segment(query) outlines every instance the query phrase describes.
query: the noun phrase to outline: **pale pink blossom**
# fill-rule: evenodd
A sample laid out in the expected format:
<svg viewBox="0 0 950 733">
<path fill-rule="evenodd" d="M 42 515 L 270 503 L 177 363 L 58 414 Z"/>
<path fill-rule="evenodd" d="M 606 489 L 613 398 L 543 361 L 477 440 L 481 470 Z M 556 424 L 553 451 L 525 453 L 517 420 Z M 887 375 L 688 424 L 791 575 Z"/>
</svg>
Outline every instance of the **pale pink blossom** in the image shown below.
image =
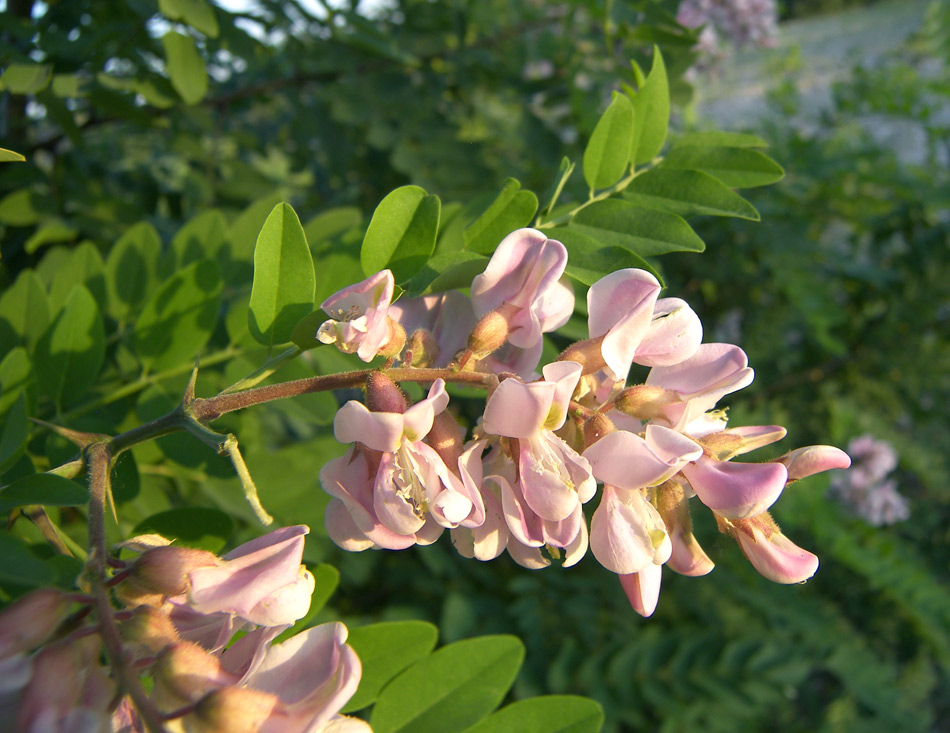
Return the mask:
<svg viewBox="0 0 950 733">
<path fill-rule="evenodd" d="M 216 565 L 196 568 L 189 573 L 188 603 L 197 613 L 210 614 L 220 612 L 232 614 L 255 624 L 266 626 L 290 625 L 308 612 L 314 587 L 314 578 L 301 563 L 305 535 L 310 531 L 304 524 L 279 529 L 242 545 L 229 553 Z"/>
<path fill-rule="evenodd" d="M 483 273 L 474 278 L 471 288 L 471 297 L 476 315 L 480 317 L 497 309 L 508 323 L 508 341 L 517 348 L 530 349 L 540 342 L 542 333 L 556 329 L 566 323 L 574 309 L 574 294 L 566 283 L 559 282 L 567 262 L 567 249 L 558 241 L 549 239 L 540 231 L 528 228 L 517 230 L 506 236 L 498 246 Z"/>
<path fill-rule="evenodd" d="M 722 430 L 725 426 L 724 420 L 716 416 L 707 414 L 723 396 L 743 388 L 754 380 L 754 371 L 748 367 L 747 355 L 737 346 L 713 343 L 700 345 L 694 355 L 679 364 L 654 367 L 649 374 L 645 384 L 662 387 L 678 394 L 680 401 L 663 407 L 658 418 L 670 427 L 695 437 Z"/>
<path fill-rule="evenodd" d="M 803 582 L 814 575 L 819 565 L 819 559 L 814 554 L 797 546 L 782 533 L 766 513 L 745 522 L 734 523 L 736 527 L 734 534 L 743 552 L 756 570 L 762 575 L 773 582 L 787 584 Z"/>
<path fill-rule="evenodd" d="M 504 380 L 496 389 L 487 403 L 482 426 L 486 433 L 517 439 L 518 451 L 518 481 L 526 506 L 541 520 L 560 523 L 575 514 L 579 506 L 591 499 L 597 486 L 587 461 L 552 432 L 562 426 L 566 418 L 569 402 L 582 368 L 574 362 L 557 362 L 544 366 L 544 381 L 525 384 L 513 379 Z"/>
<path fill-rule="evenodd" d="M 411 338 L 412 333 L 421 328 L 430 332 L 438 348 L 438 355 L 431 365 L 437 367 L 447 366 L 459 352 L 465 348 L 467 336 L 477 322 L 471 300 L 456 290 L 417 298 L 401 298 L 391 305 L 388 312 L 390 317 L 397 321 Z"/>
<path fill-rule="evenodd" d="M 374 546 L 396 549 L 434 540 L 443 527 L 478 526 L 484 521 L 485 512 L 481 497 L 471 483 L 464 482 L 447 467 L 437 452 L 422 441 L 431 430 L 435 415 L 443 411 L 448 402 L 443 380 L 434 382 L 426 398 L 403 412 L 373 412 L 360 402 L 350 401 L 339 410 L 334 422 L 335 436 L 341 443 L 358 442 L 364 448 L 355 448 L 342 458 L 329 462 L 321 472 L 321 481 L 325 490 L 340 502 L 329 505 L 327 512 L 328 529 L 333 539 L 348 549 L 363 549 Z M 375 466 L 371 465 L 365 449 L 374 453 Z"/>
<path fill-rule="evenodd" d="M 638 573 L 619 576 L 620 582 L 633 609 L 642 616 L 649 617 L 654 613 L 658 602 L 662 576 L 662 565 L 650 564 Z"/>
<path fill-rule="evenodd" d="M 739 463 L 717 460 L 704 456 L 698 460 L 683 467 L 682 472 L 702 503 L 719 515 L 731 519 L 742 519 L 752 517 L 765 511 L 778 499 L 786 484 L 788 477 L 787 469 L 780 463 Z"/>
<path fill-rule="evenodd" d="M 319 326 L 316 339 L 326 344 L 334 344 L 345 353 L 356 353 L 365 363 L 370 361 L 389 343 L 391 331 L 388 316 L 388 311 L 394 292 L 394 279 L 390 270 L 384 270 L 358 283 L 347 287 L 326 299 L 320 306 L 331 318 Z"/>
<path fill-rule="evenodd" d="M 851 464 L 851 458 L 843 451 L 833 446 L 821 445 L 804 447 L 794 450 L 780 457 L 776 460 L 787 467 L 789 481 L 793 481 L 832 469 L 847 469 Z"/>
</svg>

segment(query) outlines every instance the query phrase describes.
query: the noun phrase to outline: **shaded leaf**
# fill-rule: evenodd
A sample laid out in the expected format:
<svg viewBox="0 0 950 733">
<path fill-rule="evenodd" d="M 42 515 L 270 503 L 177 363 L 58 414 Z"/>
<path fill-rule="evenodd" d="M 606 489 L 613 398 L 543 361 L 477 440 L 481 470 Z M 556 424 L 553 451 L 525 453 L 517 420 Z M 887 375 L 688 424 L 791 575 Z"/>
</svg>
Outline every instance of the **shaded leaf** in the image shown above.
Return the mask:
<svg viewBox="0 0 950 733">
<path fill-rule="evenodd" d="M 133 337 L 134 348 L 144 365 L 159 370 L 193 361 L 210 336 L 217 319 L 222 284 L 217 265 L 210 260 L 201 260 L 181 270 L 150 298 L 136 322 Z"/>
<path fill-rule="evenodd" d="M 542 199 L 547 202 L 541 212 L 541 215 L 548 216 L 555 206 L 566 183 L 575 169 L 575 165 L 565 155 L 562 159 L 557 173 L 549 188 L 545 193 Z"/>
<path fill-rule="evenodd" d="M 624 199 L 644 208 L 654 208 L 683 216 L 704 215 L 735 217 L 756 221 L 760 219 L 758 212 L 750 203 L 717 179 L 702 171 L 665 169 L 661 167 L 647 171 L 633 180 L 623 193 Z"/>
<path fill-rule="evenodd" d="M 269 347 L 276 343 L 284 343 L 290 340 L 291 334 L 298 321 L 312 311 L 314 302 L 315 279 L 313 262 L 303 229 L 296 214 L 290 204 L 282 203 L 276 206 L 266 220 L 258 238 L 254 254 L 254 271 L 248 316 L 248 326 L 252 336 L 260 343 Z"/>
<path fill-rule="evenodd" d="M 406 285 L 407 295 L 412 297 L 470 286 L 473 278 L 484 271 L 489 259 L 484 255 L 466 251 L 460 251 L 435 255 L 425 265 Z"/>
<path fill-rule="evenodd" d="M 110 250 L 106 260 L 105 267 L 110 306 L 110 312 L 119 318 L 123 318 L 137 311 L 149 293 L 151 281 L 155 276 L 162 245 L 158 233 L 150 223 L 142 221 L 128 229 Z"/>
<path fill-rule="evenodd" d="M 313 248 L 320 242 L 340 235 L 352 229 L 358 228 L 362 225 L 363 217 L 361 210 L 356 207 L 337 207 L 323 212 L 309 220 L 304 226 L 304 231 L 308 242 Z"/>
<path fill-rule="evenodd" d="M 440 202 L 437 196 L 427 194 L 423 189 L 416 186 L 403 186 L 389 193 L 376 208 L 364 238 L 361 249 L 361 263 L 364 274 L 368 276 L 387 268 L 391 270 L 397 283 L 402 283 L 417 272 L 425 263 L 434 250 L 440 214 Z"/>
<path fill-rule="evenodd" d="M 634 139 L 634 108 L 629 98 L 614 91 L 611 102 L 599 120 L 584 151 L 583 160 L 583 171 L 585 180 L 591 190 L 605 188 L 617 183 L 627 170 Z"/>
<path fill-rule="evenodd" d="M 416 661 L 428 655 L 435 646 L 438 638 L 438 629 L 432 624 L 419 621 L 403 621 L 379 623 L 357 628 L 351 630 L 347 642 L 356 652 L 360 659 L 364 672 L 356 692 L 343 709 L 343 713 L 361 709 L 374 702 L 384 686 L 397 675 Z"/>
<path fill-rule="evenodd" d="M 697 146 L 704 147 L 713 147 L 718 146 L 742 148 L 749 148 L 768 147 L 768 143 L 758 136 L 748 133 L 725 131 L 707 131 L 689 133 L 677 137 L 673 142 L 673 148 Z"/>
<path fill-rule="evenodd" d="M 0 416 L 2 416 L 18 398 L 20 394 L 25 394 L 27 414 L 35 414 L 36 402 L 36 392 L 32 366 L 26 351 L 23 347 L 15 347 L 0 362 Z"/>
<path fill-rule="evenodd" d="M 660 166 L 669 169 L 699 170 L 711 175 L 730 188 L 749 188 L 774 183 L 784 178 L 784 170 L 773 160 L 759 151 L 748 148 L 687 146 L 675 148 L 665 156 Z"/>
<path fill-rule="evenodd" d="M 0 352 L 19 343 L 26 345 L 31 351 L 48 326 L 50 318 L 50 307 L 46 292 L 37 275 L 31 270 L 24 270 L 17 278 L 13 285 L 7 288 L 0 296 Z"/>
<path fill-rule="evenodd" d="M 483 254 L 492 254 L 503 238 L 513 231 L 528 225 L 537 209 L 537 198 L 533 192 L 520 189 L 520 184 L 515 178 L 507 178 L 499 193 L 488 207 L 473 221 L 465 228 L 463 234 L 464 248 L 472 252 Z"/>
<path fill-rule="evenodd" d="M 500 702 L 513 682 L 524 658 L 524 645 L 514 636 L 486 636 L 456 642 L 415 663 L 386 686 L 380 694 L 372 711 L 370 723 L 375 733 L 389 733 L 393 731 L 448 733 L 465 730 L 482 718 Z"/>
<path fill-rule="evenodd" d="M 87 288 L 82 285 L 74 285 L 63 307 L 37 343 L 34 355 L 34 367 L 39 389 L 58 404 L 74 401 L 93 383 L 103 362 L 105 351 L 104 327 L 99 307 Z"/>
<path fill-rule="evenodd" d="M 8 512 L 13 508 L 32 504 L 48 506 L 78 506 L 86 504 L 89 500 L 89 492 L 84 486 L 76 482 L 54 474 L 41 473 L 25 477 L 14 482 L 0 491 L 0 512 Z"/>
<path fill-rule="evenodd" d="M 49 298 L 51 313 L 56 314 L 62 307 L 74 286 L 81 285 L 86 287 L 97 303 L 107 304 L 106 297 L 105 265 L 98 249 L 93 243 L 87 240 L 71 251 L 68 261 L 56 274 L 51 285 Z"/>
<path fill-rule="evenodd" d="M 176 267 L 180 268 L 192 263 L 201 259 L 215 259 L 227 239 L 227 223 L 222 213 L 217 209 L 209 209 L 193 217 L 176 233 L 172 240 L 171 249 L 175 256 Z"/>
<path fill-rule="evenodd" d="M 214 553 L 220 552 L 227 544 L 233 529 L 233 521 L 228 515 L 216 509 L 201 507 L 189 507 L 172 509 L 155 514 L 141 521 L 132 531 L 132 535 L 156 533 L 168 538 L 177 540 L 176 544 L 207 550 Z"/>
<path fill-rule="evenodd" d="M 0 428 L 0 475 L 12 466 L 23 452 L 28 434 L 29 428 L 27 419 L 26 400 L 25 394 L 21 391 L 3 418 Z"/>
<path fill-rule="evenodd" d="M 702 252 L 705 247 L 703 242 L 682 218 L 674 214 L 641 208 L 625 201 L 609 199 L 590 204 L 576 214 L 569 227 L 587 235 L 602 245 L 613 245 L 625 248 L 643 257 L 654 256 L 676 251 Z"/>
<path fill-rule="evenodd" d="M 57 574 L 54 569 L 37 558 L 23 541 L 6 532 L 0 532 L 0 557 L 4 558 L 0 566 L 0 582 L 10 582 L 32 587 L 39 587 L 53 584 Z"/>
</svg>

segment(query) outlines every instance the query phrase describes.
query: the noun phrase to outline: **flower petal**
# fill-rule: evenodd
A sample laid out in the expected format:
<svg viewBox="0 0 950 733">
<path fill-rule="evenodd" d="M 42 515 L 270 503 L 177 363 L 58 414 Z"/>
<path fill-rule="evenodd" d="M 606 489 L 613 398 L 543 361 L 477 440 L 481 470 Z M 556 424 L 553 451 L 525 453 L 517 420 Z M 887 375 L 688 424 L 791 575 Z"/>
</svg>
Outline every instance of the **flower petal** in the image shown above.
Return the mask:
<svg viewBox="0 0 950 733">
<path fill-rule="evenodd" d="M 721 516 L 731 519 L 740 519 L 754 516 L 768 509 L 778 498 L 785 486 L 787 478 L 787 469 L 781 463 L 738 463 L 717 461 L 704 456 L 695 463 L 684 466 L 682 471 L 701 502 Z"/>
</svg>

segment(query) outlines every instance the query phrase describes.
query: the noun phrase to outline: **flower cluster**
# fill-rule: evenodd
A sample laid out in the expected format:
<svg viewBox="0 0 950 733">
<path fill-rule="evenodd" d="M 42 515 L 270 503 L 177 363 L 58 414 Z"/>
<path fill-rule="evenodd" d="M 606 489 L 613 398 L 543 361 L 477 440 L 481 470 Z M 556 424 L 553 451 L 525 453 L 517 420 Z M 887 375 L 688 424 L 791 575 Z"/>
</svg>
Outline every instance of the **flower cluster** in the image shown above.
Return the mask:
<svg viewBox="0 0 950 733">
<path fill-rule="evenodd" d="M 892 445 L 869 434 L 865 434 L 849 441 L 848 452 L 854 463 L 851 471 L 832 482 L 832 493 L 839 501 L 873 526 L 886 526 L 905 520 L 911 515 L 906 498 L 897 491 L 897 482 L 887 477 L 897 466 L 898 456 Z"/>
<path fill-rule="evenodd" d="M 153 676 L 150 703 L 163 721 L 179 721 L 186 731 L 263 730 L 287 733 L 310 731 L 369 731 L 369 726 L 362 721 L 337 715 L 359 684 L 361 669 L 356 653 L 346 645 L 347 628 L 332 622 L 305 630 L 278 644 L 273 641 L 308 611 L 315 579 L 300 563 L 307 526 L 283 528 L 245 544 L 221 558 L 207 551 L 174 546 L 158 535 L 145 535 L 121 544 L 139 555 L 114 576 L 114 592 L 125 608 L 113 612 L 126 669 Z M 19 599 L 0 613 L 0 716 L 18 730 L 85 730 L 144 731 L 146 725 L 128 697 L 115 704 L 117 687 L 110 670 L 100 663 L 102 640 L 96 627 L 84 624 L 94 599 L 44 588 Z"/>
<path fill-rule="evenodd" d="M 570 567 L 590 550 L 599 563 L 618 576 L 635 610 L 648 617 L 657 605 L 662 565 L 689 576 L 707 574 L 714 566 L 692 534 L 688 504 L 694 496 L 715 514 L 720 530 L 735 538 L 756 570 L 780 583 L 798 583 L 814 575 L 819 560 L 784 536 L 767 511 L 790 482 L 827 469 L 848 467 L 848 456 L 830 445 L 801 448 L 766 463 L 744 463 L 730 459 L 782 439 L 786 431 L 779 426 L 727 427 L 725 409 L 715 409 L 720 399 L 752 382 L 745 353 L 735 345 L 702 342 L 702 326 L 695 312 L 680 298 L 659 298 L 661 286 L 653 275 L 640 269 L 619 270 L 592 284 L 587 294 L 589 339 L 572 345 L 538 372 L 543 334 L 564 325 L 574 310 L 574 295 L 562 278 L 568 255 L 562 244 L 533 229 L 521 229 L 502 240 L 484 273 L 473 279 L 470 301 L 456 292 L 390 305 L 378 328 L 409 333 L 403 352 L 386 351 L 388 368 L 398 359 L 415 381 L 431 383 L 425 398 L 412 405 L 384 368 L 367 379 L 365 404 L 351 400 L 339 410 L 334 423 L 336 438 L 352 447 L 321 470 L 321 483 L 332 498 L 325 514 L 329 536 L 345 550 L 398 549 L 433 543 L 446 528 L 461 555 L 489 561 L 505 552 L 526 568 L 543 568 L 557 558 Z M 489 390 L 485 410 L 468 443 L 448 409 L 447 381 L 472 381 L 475 376 Z M 356 319 L 381 304 L 357 297 L 370 283 L 393 278 L 385 271 L 332 297 L 324 307 L 332 316 L 332 302 L 348 301 Z M 634 364 L 650 369 L 643 383 L 626 385 Z M 583 506 L 595 498 L 598 483 L 604 485 L 589 524 Z M 345 350 L 360 352 L 361 344 L 381 341 L 367 330 L 362 343 L 348 343 Z"/>
<path fill-rule="evenodd" d="M 682 0 L 677 11 L 677 20 L 681 25 L 692 28 L 700 28 L 699 41 L 695 49 L 700 55 L 693 71 L 707 71 L 718 66 L 729 54 L 724 45 L 727 43 L 739 48 L 751 45 L 766 47 L 774 45 L 777 32 L 777 8 L 774 0 Z"/>
</svg>

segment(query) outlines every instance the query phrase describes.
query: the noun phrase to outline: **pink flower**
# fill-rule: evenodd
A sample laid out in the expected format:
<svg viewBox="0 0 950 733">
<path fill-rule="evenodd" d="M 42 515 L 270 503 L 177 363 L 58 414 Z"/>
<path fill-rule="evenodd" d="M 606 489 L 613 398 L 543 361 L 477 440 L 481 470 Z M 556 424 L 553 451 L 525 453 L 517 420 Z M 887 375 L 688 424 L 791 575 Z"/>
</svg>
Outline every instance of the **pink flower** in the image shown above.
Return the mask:
<svg viewBox="0 0 950 733">
<path fill-rule="evenodd" d="M 188 604 L 196 611 L 203 614 L 222 612 L 232 614 L 255 624 L 266 626 L 277 626 L 291 624 L 306 615 L 314 588 L 314 578 L 301 563 L 305 535 L 310 531 L 304 524 L 279 529 L 242 545 L 229 553 L 216 565 L 195 568 L 189 574 Z"/>
<path fill-rule="evenodd" d="M 344 353 L 355 353 L 365 362 L 371 361 L 390 341 L 391 330 L 387 313 L 394 293 L 394 279 L 390 270 L 384 270 L 358 283 L 347 287 L 326 299 L 320 306 L 331 317 L 319 327 L 316 338 L 324 344 L 335 344 Z"/>
<path fill-rule="evenodd" d="M 787 469 L 780 463 L 736 463 L 717 460 L 704 456 L 695 462 L 683 467 L 682 472 L 702 503 L 719 515 L 729 519 L 743 519 L 752 517 L 765 511 L 778 499 L 786 484 L 788 476 Z"/>
<path fill-rule="evenodd" d="M 804 447 L 791 451 L 776 460 L 787 467 L 790 482 L 832 469 L 847 469 L 851 464 L 851 460 L 847 453 L 833 446 L 819 445 Z"/>
<path fill-rule="evenodd" d="M 605 568 L 620 575 L 635 573 L 652 564 L 662 565 L 669 559 L 672 548 L 663 518 L 647 497 L 644 488 L 663 483 L 689 461 L 698 459 L 702 454 L 701 446 L 674 431 L 659 426 L 649 425 L 646 431 L 646 438 L 624 431 L 611 432 L 591 445 L 583 455 L 590 460 L 595 477 L 605 482 L 602 500 L 591 521 L 591 550 Z"/>
<path fill-rule="evenodd" d="M 756 570 L 762 575 L 773 582 L 785 584 L 801 583 L 814 575 L 819 565 L 819 559 L 814 554 L 797 546 L 783 534 L 767 512 L 749 519 L 730 523 L 733 529 L 730 533 L 734 535 L 747 558 Z"/>
<path fill-rule="evenodd" d="M 620 576 L 621 584 L 633 609 L 642 616 L 649 617 L 654 613 L 657 605 L 661 585 L 662 571 L 662 566 L 651 564 L 639 572 Z"/>
<path fill-rule="evenodd" d="M 543 367 L 545 381 L 526 384 L 511 378 L 500 383 L 488 401 L 482 425 L 486 433 L 517 439 L 518 483 L 527 506 L 540 519 L 559 523 L 573 516 L 580 505 L 592 499 L 596 486 L 587 460 L 580 456 L 552 432 L 562 426 L 566 418 L 570 399 L 580 375 L 581 367 L 573 362 L 556 362 Z"/>
<path fill-rule="evenodd" d="M 525 228 L 511 233 L 498 245 L 483 274 L 474 278 L 471 288 L 471 299 L 477 316 L 481 317 L 492 311 L 498 310 L 508 323 L 508 341 L 519 348 L 529 349 L 539 343 L 542 333 L 556 329 L 565 324 L 573 311 L 574 297 L 570 287 L 559 281 L 564 271 L 567 260 L 567 250 L 559 241 L 547 239 L 541 231 Z"/>
<path fill-rule="evenodd" d="M 658 418 L 673 428 L 696 437 L 721 430 L 725 424 L 715 416 L 706 415 L 723 396 L 743 388 L 753 381 L 754 373 L 748 366 L 747 355 L 737 346 L 713 343 L 700 345 L 694 355 L 679 364 L 653 367 L 645 384 L 666 388 L 678 394 L 681 401 L 661 408 Z"/>
<path fill-rule="evenodd" d="M 434 521 L 436 537 L 441 527 L 478 526 L 484 519 L 484 507 L 478 491 L 450 471 L 434 449 L 422 441 L 432 428 L 435 415 L 443 411 L 448 402 L 443 380 L 439 379 L 431 386 L 427 398 L 408 408 L 404 413 L 371 411 L 360 402 L 350 401 L 339 410 L 334 422 L 335 437 L 341 442 L 357 442 L 380 455 L 374 472 L 370 470 L 369 460 L 360 449 L 351 450 L 346 457 L 329 462 L 320 473 L 325 490 L 342 503 L 328 506 L 327 520 L 331 537 L 338 538 L 355 550 L 375 545 L 397 549 L 429 538 L 423 528 Z M 349 521 L 341 514 L 344 508 L 350 515 Z M 364 546 L 359 548 L 361 534 Z"/>
<path fill-rule="evenodd" d="M 476 320 L 471 300 L 456 290 L 418 298 L 401 298 L 389 307 L 389 316 L 398 322 L 410 337 L 416 331 L 420 329 L 430 332 L 439 352 L 431 365 L 438 367 L 447 366 L 459 351 L 465 348 L 467 335 L 475 325 Z"/>
</svg>

